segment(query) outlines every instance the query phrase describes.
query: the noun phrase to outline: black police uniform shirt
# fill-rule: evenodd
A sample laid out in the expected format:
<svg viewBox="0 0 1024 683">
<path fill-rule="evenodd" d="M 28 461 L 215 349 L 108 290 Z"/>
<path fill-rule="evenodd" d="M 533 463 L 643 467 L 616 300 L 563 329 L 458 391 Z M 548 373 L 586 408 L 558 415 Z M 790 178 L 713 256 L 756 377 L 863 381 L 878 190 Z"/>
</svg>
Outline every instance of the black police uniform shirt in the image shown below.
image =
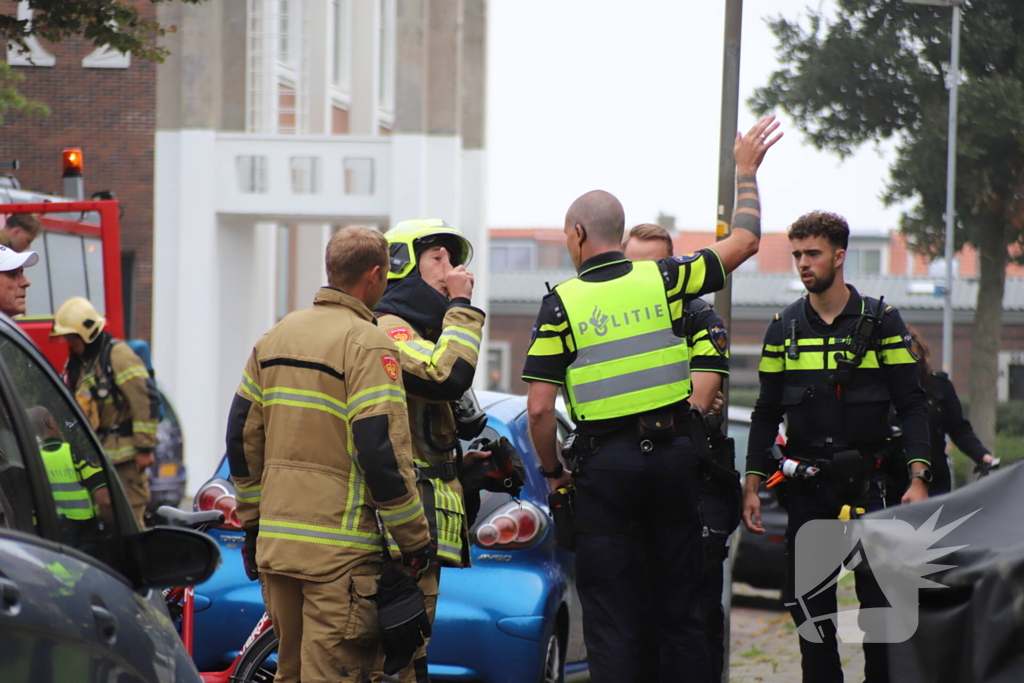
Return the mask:
<svg viewBox="0 0 1024 683">
<path fill-rule="evenodd" d="M 702 299 L 698 298 L 688 302 L 685 307 L 686 315 L 684 326 L 684 331 L 690 350 L 690 372 L 715 372 L 725 377 L 729 376 L 728 359 L 728 335 L 722 318 L 714 309 L 712 305 Z"/>
<path fill-rule="evenodd" d="M 564 386 L 567 370 L 576 357 L 575 345 L 568 341 L 571 334 L 560 298 L 556 290 L 544 296 L 536 322 L 522 377 L 526 382 L 541 381 Z M 711 249 L 703 249 L 693 254 L 668 257 L 657 262 L 663 277 L 672 319 L 673 332 L 684 337 L 682 306 L 672 306 L 677 302 L 685 303 L 702 294 L 716 291 L 724 287 L 726 275 L 719 256 Z M 624 276 L 632 271 L 632 264 L 620 250 L 596 255 L 583 262 L 579 270 L 579 278 L 586 282 L 604 282 Z M 629 426 L 631 416 L 601 420 L 581 420 L 577 425 L 577 431 L 588 436 L 606 436 Z M 680 395 L 680 403 L 688 397 Z"/>
<path fill-rule="evenodd" d="M 811 387 L 797 403 L 812 411 L 812 417 L 804 422 L 814 425 L 813 430 L 796 430 L 791 422 L 786 436 L 790 445 L 798 448 L 829 436 L 852 447 L 881 445 L 889 435 L 889 414 L 890 400 L 904 426 L 904 438 L 908 464 L 915 461 L 929 463 L 928 415 L 925 393 L 920 385 L 918 366 L 910 351 L 909 334 L 896 308 L 888 307 L 873 337 L 880 344 L 879 369 L 856 368 L 847 390 L 828 384 L 827 378 L 833 371 L 814 371 Z M 765 334 L 759 375 L 760 391 L 751 420 L 747 460 L 747 473 L 768 476 L 774 468 L 769 454 L 787 406 L 782 403 L 787 371 L 774 369 L 785 366 L 788 332 L 780 313 L 769 325 Z M 847 305 L 831 324 L 826 324 L 812 307 L 808 298 L 803 299 L 804 311 L 812 330 L 798 330 L 798 339 L 832 338 L 855 331 L 862 309 L 862 298 L 854 287 L 847 285 L 851 295 Z M 890 399 L 860 404 L 850 401 L 850 388 L 881 383 L 888 388 Z M 830 357 L 841 347 L 833 346 L 826 351 L 819 345 L 799 345 L 800 355 L 828 353 Z"/>
</svg>

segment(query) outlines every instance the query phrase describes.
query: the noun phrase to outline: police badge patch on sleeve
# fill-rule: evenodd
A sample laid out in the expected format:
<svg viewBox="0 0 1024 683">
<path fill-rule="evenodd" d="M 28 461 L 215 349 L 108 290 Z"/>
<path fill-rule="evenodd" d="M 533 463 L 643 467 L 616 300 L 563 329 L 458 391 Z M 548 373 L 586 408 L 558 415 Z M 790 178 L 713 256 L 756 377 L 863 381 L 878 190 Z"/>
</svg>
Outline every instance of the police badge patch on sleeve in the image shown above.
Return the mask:
<svg viewBox="0 0 1024 683">
<path fill-rule="evenodd" d="M 674 260 L 681 264 L 685 264 L 696 260 L 700 256 L 697 254 L 684 254 L 673 256 Z"/>
<path fill-rule="evenodd" d="M 912 335 L 908 330 L 903 333 L 903 339 L 910 354 L 915 361 L 919 361 L 920 359 L 919 354 L 915 353 Z"/>
<path fill-rule="evenodd" d="M 728 346 L 728 334 L 724 326 L 720 324 L 714 324 L 708 328 L 709 337 L 714 346 L 719 353 L 723 355 L 725 354 Z"/>
</svg>

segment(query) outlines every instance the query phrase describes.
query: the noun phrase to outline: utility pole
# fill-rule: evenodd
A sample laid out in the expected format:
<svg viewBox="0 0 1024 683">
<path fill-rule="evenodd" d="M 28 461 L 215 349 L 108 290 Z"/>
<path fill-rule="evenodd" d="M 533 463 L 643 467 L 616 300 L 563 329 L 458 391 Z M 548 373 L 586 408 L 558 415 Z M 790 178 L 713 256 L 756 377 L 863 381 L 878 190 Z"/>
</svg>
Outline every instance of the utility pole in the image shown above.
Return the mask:
<svg viewBox="0 0 1024 683">
<path fill-rule="evenodd" d="M 733 152 L 738 123 L 740 63 L 743 0 L 726 0 L 724 42 L 718 190 L 718 215 L 716 229 L 716 240 L 722 240 L 729 234 L 735 200 L 735 164 Z M 726 279 L 726 286 L 715 295 L 715 309 L 722 318 L 727 330 L 731 330 L 732 290 L 732 275 Z M 727 381 L 724 387 L 727 411 L 729 402 Z"/>
<path fill-rule="evenodd" d="M 735 201 L 735 163 L 733 151 L 738 124 L 740 65 L 743 0 L 726 0 L 725 18 L 721 116 L 718 197 L 718 214 L 716 228 L 716 240 L 722 240 L 729 234 Z M 715 295 L 715 308 L 721 317 L 727 330 L 732 330 L 732 276 L 728 275 L 725 287 Z M 724 624 L 725 640 L 724 646 L 725 662 L 721 678 L 722 683 L 729 683 L 729 671 L 731 620 L 730 611 L 726 608 Z M 731 596 L 731 566 L 726 562 L 724 569 L 725 585 Z M 728 416 L 729 402 L 729 381 L 722 383 L 725 395 L 724 416 Z M 731 542 L 735 552 L 738 535 L 734 535 Z M 728 419 L 722 423 L 723 430 L 728 434 Z"/>
</svg>

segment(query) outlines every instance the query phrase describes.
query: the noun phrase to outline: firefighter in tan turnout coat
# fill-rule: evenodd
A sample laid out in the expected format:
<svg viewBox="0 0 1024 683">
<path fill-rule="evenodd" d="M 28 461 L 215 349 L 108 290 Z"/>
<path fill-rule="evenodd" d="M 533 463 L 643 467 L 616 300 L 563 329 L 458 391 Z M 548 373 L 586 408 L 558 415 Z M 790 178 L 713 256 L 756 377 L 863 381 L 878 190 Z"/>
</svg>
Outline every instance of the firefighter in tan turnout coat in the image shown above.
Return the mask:
<svg viewBox="0 0 1024 683">
<path fill-rule="evenodd" d="M 420 489 L 433 541 L 437 543 L 438 566 L 432 567 L 420 584 L 426 596 L 428 615 L 433 622 L 439 588 L 440 566 L 469 567 L 469 540 L 464 501 L 455 461 L 456 423 L 450 403 L 459 400 L 473 383 L 485 314 L 471 305 L 474 277 L 465 269 L 472 256 L 472 247 L 459 231 L 437 218 L 401 222 L 386 234 L 392 262 L 387 290 L 376 309 L 379 327 L 397 344 L 408 401 L 409 419 Z M 427 682 L 426 642 L 400 676 L 402 683 Z M 463 455 L 463 466 L 489 453 L 470 452 Z"/>
<path fill-rule="evenodd" d="M 378 517 L 417 576 L 430 564 L 433 552 L 415 478 L 405 395 L 395 344 L 376 325 L 371 310 L 385 290 L 388 263 L 384 236 L 368 228 L 344 228 L 331 239 L 327 249 L 328 286 L 318 291 L 312 307 L 288 315 L 255 344 L 229 415 L 227 447 L 233 482 L 237 486 L 238 516 L 247 535 L 243 555 L 251 578 L 258 570 L 267 606 L 280 641 L 277 683 L 328 681 L 368 681 L 378 666 L 381 635 L 374 597 L 382 567 L 382 542 Z"/>
<path fill-rule="evenodd" d="M 144 363 L 127 344 L 104 331 L 106 321 L 84 297 L 74 297 L 63 303 L 54 315 L 51 337 L 62 336 L 68 343 L 70 354 L 65 373 L 67 383 L 100 438 L 104 450 L 116 469 L 140 528 L 145 528 L 144 513 L 150 499 L 148 468 L 153 464 L 160 408 L 159 394 Z"/>
</svg>

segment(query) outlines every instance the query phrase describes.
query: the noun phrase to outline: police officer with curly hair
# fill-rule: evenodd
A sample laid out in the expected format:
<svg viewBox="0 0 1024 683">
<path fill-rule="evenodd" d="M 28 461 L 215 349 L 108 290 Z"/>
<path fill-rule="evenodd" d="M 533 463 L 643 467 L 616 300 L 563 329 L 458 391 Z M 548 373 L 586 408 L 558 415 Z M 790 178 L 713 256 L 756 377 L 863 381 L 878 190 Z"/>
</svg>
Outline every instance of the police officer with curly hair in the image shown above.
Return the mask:
<svg viewBox="0 0 1024 683">
<path fill-rule="evenodd" d="M 788 513 L 786 540 L 788 571 L 784 597 L 799 628 L 808 618 L 803 605 L 819 617 L 837 612 L 835 586 L 810 597 L 795 595 L 795 569 L 801 547 L 796 544 L 797 533 L 808 521 L 855 517 L 857 508 L 869 511 L 884 507 L 886 459 L 902 456 L 890 433 L 889 412 L 893 404 L 902 423 L 911 483 L 901 498 L 904 504 L 927 498 L 930 478 L 927 408 L 908 331 L 896 309 L 861 293 L 845 282 L 843 270 L 850 231 L 845 219 L 832 213 L 813 212 L 798 219 L 788 231 L 796 267 L 808 293 L 776 315 L 767 328 L 759 367 L 760 391 L 752 417 L 747 459 L 743 520 L 750 533 L 762 534 L 758 485 L 771 474 L 782 482 Z M 818 621 L 819 642 L 800 637 L 804 683 L 841 683 L 843 678 L 833 621 Z M 877 683 L 889 680 L 886 643 L 864 642 L 866 682 Z M 857 593 L 863 608 L 885 607 L 887 601 L 877 582 L 858 578 Z M 793 466 L 780 469 L 769 456 L 784 415 L 787 421 L 787 458 Z M 787 477 L 783 473 L 799 474 L 798 463 L 817 469 L 815 476 Z"/>
</svg>

